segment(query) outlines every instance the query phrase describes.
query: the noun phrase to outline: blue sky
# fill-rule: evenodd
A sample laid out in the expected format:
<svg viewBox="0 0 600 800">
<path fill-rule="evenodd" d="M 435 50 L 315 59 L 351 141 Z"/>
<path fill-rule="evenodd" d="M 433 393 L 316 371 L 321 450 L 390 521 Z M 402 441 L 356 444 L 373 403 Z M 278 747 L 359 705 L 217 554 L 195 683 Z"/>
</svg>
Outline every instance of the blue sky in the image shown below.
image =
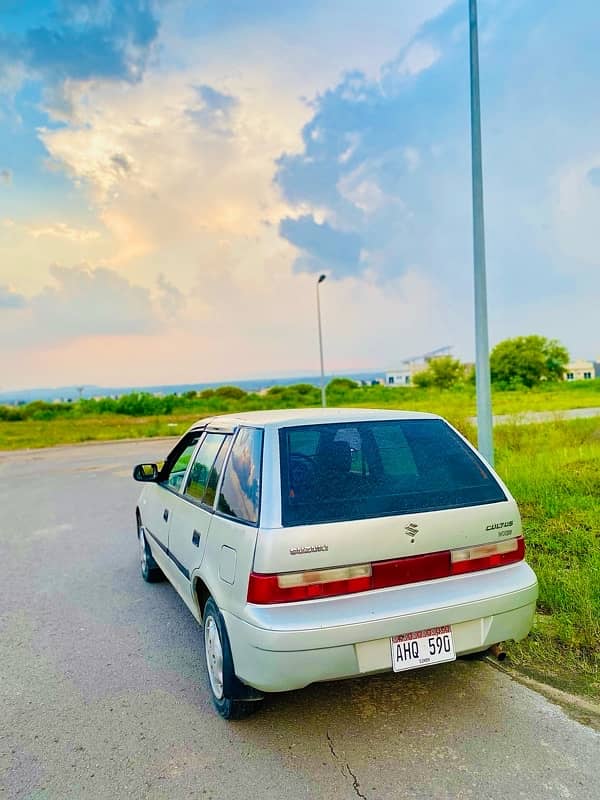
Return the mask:
<svg viewBox="0 0 600 800">
<path fill-rule="evenodd" d="M 311 0 L 301 4 L 223 0 L 153 2 L 102 0 L 24 3 L 5 0 L 0 3 L 0 315 L 2 388 L 69 383 L 159 383 L 312 372 L 318 366 L 314 302 L 315 280 L 322 271 L 329 276 L 322 288 L 326 364 L 331 371 L 393 367 L 405 356 L 451 344 L 462 359 L 473 358 L 473 339 L 467 2 L 407 1 Z M 480 0 L 480 42 L 490 341 L 533 332 L 560 339 L 575 357 L 600 357 L 597 220 L 600 214 L 600 111 L 598 102 L 600 6 L 583 0 L 575 13 L 566 0 L 542 4 L 524 0 Z"/>
</svg>

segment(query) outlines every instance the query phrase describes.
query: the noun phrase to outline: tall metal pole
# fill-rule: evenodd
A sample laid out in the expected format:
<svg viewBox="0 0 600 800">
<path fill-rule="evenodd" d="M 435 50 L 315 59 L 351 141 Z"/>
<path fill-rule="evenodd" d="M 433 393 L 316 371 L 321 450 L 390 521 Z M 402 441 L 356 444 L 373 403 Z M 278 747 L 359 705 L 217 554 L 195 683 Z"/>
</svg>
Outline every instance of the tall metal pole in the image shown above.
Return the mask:
<svg viewBox="0 0 600 800">
<path fill-rule="evenodd" d="M 481 132 L 479 76 L 478 36 L 477 23 L 477 0 L 469 0 L 470 46 L 470 87 L 471 121 L 472 177 L 474 285 L 475 315 L 477 420 L 478 432 L 478 448 L 482 455 L 493 465 L 494 459 L 488 331 L 484 221 Z"/>
<path fill-rule="evenodd" d="M 322 407 L 326 408 L 326 394 L 325 389 L 324 366 L 322 332 L 320 301 L 320 285 L 326 278 L 326 274 L 321 274 L 318 279 L 316 284 L 317 306 L 318 330 L 320 358 L 320 377 L 321 399 Z"/>
</svg>

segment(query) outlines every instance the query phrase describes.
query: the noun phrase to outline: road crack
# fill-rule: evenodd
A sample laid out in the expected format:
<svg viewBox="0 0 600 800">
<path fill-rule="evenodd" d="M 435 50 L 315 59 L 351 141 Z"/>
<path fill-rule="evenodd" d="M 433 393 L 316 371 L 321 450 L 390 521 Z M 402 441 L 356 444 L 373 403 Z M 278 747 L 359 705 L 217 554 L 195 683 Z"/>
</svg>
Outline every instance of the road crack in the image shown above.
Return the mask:
<svg viewBox="0 0 600 800">
<path fill-rule="evenodd" d="M 346 778 L 346 771 L 352 780 L 352 787 L 357 796 L 363 800 L 368 800 L 367 796 L 362 793 L 359 780 L 347 761 L 344 761 L 338 754 L 335 749 L 334 744 L 329 731 L 327 731 L 326 736 L 328 745 L 333 758 L 339 764 L 341 773 Z"/>
</svg>

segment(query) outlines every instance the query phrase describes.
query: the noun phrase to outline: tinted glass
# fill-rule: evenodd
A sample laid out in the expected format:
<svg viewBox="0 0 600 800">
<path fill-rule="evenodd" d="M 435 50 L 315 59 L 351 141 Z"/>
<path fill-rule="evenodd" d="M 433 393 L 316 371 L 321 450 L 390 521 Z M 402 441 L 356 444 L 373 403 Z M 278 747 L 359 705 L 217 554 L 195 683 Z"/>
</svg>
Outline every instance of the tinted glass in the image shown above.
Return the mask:
<svg viewBox="0 0 600 800">
<path fill-rule="evenodd" d="M 226 436 L 220 448 L 210 473 L 204 495 L 202 499 L 203 504 L 213 507 L 215 502 L 216 490 L 228 449 L 229 444 L 231 440 L 231 436 Z"/>
<path fill-rule="evenodd" d="M 184 494 L 196 500 L 202 500 L 207 486 L 210 472 L 220 447 L 225 437 L 223 434 L 211 433 L 207 433 L 200 446 L 190 470 Z"/>
<path fill-rule="evenodd" d="M 235 438 L 227 464 L 217 506 L 218 510 L 228 515 L 250 523 L 256 523 L 258 519 L 260 492 L 260 479 L 262 455 L 262 430 L 249 428 L 241 428 Z"/>
<path fill-rule="evenodd" d="M 280 432 L 283 525 L 295 525 L 366 518 L 445 509 L 506 501 L 504 493 L 485 465 L 444 421 L 431 419 L 338 424 L 284 428 Z"/>
<path fill-rule="evenodd" d="M 169 456 L 161 474 L 161 482 L 165 484 L 170 488 L 177 490 L 180 488 L 186 470 L 201 434 L 198 433 L 183 441 L 178 446 Z"/>
</svg>

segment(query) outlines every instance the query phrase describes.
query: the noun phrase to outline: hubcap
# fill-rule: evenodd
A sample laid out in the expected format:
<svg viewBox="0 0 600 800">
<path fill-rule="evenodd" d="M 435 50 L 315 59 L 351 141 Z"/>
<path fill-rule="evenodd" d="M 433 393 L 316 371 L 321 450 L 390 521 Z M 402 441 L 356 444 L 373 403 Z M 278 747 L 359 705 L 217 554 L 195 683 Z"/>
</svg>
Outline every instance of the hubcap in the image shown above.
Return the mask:
<svg viewBox="0 0 600 800">
<path fill-rule="evenodd" d="M 206 620 L 204 633 L 205 643 L 205 651 L 208 673 L 213 693 L 217 699 L 223 698 L 223 655 L 221 642 L 218 629 L 215 621 L 212 616 L 208 616 Z"/>
</svg>

